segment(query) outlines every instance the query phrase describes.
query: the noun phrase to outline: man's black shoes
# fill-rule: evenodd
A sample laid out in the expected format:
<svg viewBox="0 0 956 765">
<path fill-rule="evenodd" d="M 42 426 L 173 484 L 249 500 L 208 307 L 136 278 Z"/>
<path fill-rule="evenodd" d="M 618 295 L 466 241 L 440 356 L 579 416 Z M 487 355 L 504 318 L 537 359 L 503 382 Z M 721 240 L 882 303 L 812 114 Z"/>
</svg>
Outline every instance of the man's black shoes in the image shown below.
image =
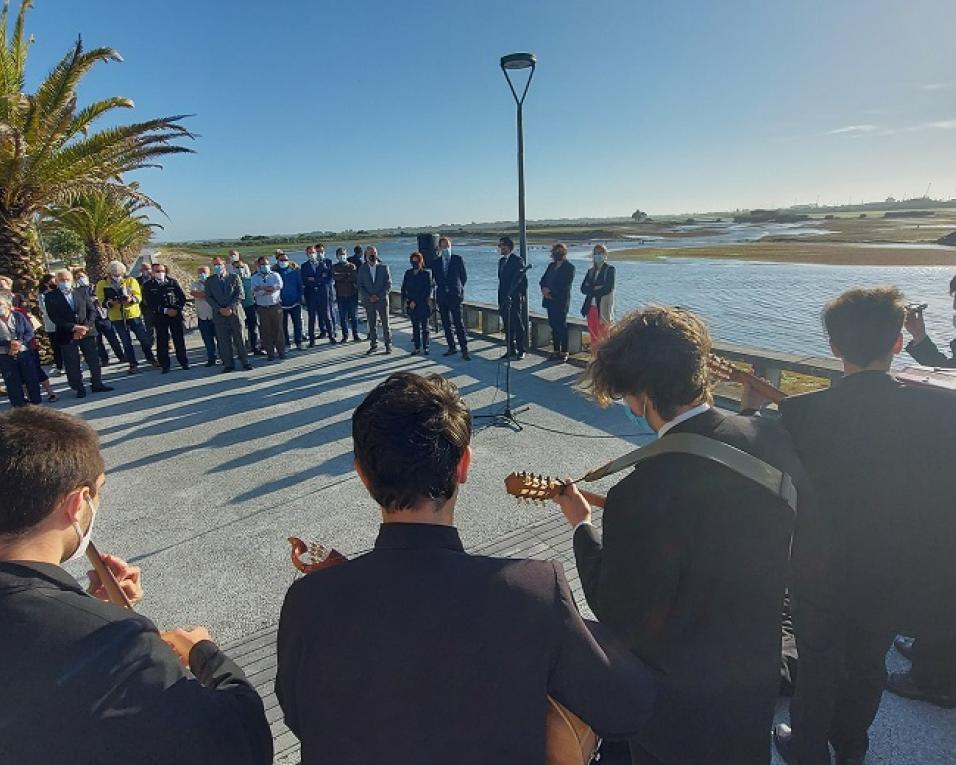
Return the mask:
<svg viewBox="0 0 956 765">
<path fill-rule="evenodd" d="M 469 361 L 471 358 L 467 350 L 462 351 L 462 357 L 464 361 Z"/>
<path fill-rule="evenodd" d="M 110 392 L 114 390 L 114 387 L 102 384 L 98 385 L 91 386 L 91 390 L 96 393 L 97 392 Z"/>
<path fill-rule="evenodd" d="M 457 354 L 457 349 L 453 347 L 449 347 L 443 354 L 443 356 L 448 357 Z"/>
<path fill-rule="evenodd" d="M 918 684 L 914 679 L 911 671 L 901 671 L 888 674 L 886 686 L 891 693 L 909 699 L 924 701 L 945 709 L 951 709 L 956 708 L 956 688 L 926 688 Z"/>
</svg>

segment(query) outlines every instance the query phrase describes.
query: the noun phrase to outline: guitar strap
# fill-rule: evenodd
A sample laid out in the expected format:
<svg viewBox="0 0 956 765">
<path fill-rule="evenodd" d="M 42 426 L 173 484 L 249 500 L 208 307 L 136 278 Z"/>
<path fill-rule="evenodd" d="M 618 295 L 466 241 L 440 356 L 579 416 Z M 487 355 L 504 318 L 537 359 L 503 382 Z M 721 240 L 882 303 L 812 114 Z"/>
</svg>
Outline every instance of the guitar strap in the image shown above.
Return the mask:
<svg viewBox="0 0 956 765">
<path fill-rule="evenodd" d="M 689 433 L 673 433 L 635 450 L 587 474 L 583 481 L 592 482 L 664 454 L 687 454 L 715 462 L 756 483 L 784 501 L 796 514 L 797 506 L 797 490 L 790 475 L 746 452 L 716 439 Z"/>
</svg>

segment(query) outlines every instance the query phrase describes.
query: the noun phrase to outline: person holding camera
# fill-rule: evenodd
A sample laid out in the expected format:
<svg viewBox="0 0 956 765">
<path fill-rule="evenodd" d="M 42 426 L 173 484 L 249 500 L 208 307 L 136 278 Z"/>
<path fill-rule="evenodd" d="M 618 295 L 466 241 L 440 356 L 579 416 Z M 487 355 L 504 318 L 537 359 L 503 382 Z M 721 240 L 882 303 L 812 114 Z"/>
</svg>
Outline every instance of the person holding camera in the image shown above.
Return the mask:
<svg viewBox="0 0 956 765">
<path fill-rule="evenodd" d="M 108 264 L 108 278 L 101 279 L 96 285 L 95 294 L 99 303 L 108 309 L 108 315 L 114 329 L 122 342 L 126 360 L 129 365 L 128 374 L 134 374 L 139 370 L 136 354 L 132 344 L 131 333 L 135 335 L 140 344 L 147 362 L 158 367 L 142 315 L 142 289 L 139 281 L 135 278 L 127 276 L 126 267 L 121 261 L 115 260 Z"/>
</svg>

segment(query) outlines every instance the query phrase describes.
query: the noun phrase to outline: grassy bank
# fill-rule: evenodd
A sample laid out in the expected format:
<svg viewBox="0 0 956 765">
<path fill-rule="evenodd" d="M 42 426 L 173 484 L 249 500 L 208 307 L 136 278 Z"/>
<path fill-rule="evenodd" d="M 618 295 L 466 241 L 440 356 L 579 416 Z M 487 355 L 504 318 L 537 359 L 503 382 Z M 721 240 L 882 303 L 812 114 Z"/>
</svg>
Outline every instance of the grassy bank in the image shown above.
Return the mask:
<svg viewBox="0 0 956 765">
<path fill-rule="evenodd" d="M 652 260 L 660 258 L 685 258 L 739 260 L 778 263 L 795 263 L 833 265 L 879 266 L 956 266 L 956 248 L 938 249 L 911 249 L 895 247 L 891 244 L 862 247 L 850 243 L 826 242 L 762 242 L 678 248 L 661 248 L 643 247 L 615 251 L 610 254 L 612 260 Z"/>
</svg>

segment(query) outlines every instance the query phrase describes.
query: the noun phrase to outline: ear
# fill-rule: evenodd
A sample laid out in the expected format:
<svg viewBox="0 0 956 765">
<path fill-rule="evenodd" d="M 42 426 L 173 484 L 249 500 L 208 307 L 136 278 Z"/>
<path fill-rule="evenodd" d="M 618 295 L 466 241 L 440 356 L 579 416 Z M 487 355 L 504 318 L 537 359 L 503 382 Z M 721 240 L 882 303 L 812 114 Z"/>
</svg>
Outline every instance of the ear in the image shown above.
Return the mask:
<svg viewBox="0 0 956 765">
<path fill-rule="evenodd" d="M 61 512 L 64 514 L 67 525 L 72 525 L 87 506 L 90 494 L 88 487 L 82 487 L 72 491 L 63 499 L 61 506 Z"/>
<path fill-rule="evenodd" d="M 901 333 L 896 340 L 893 349 L 893 355 L 897 355 L 900 354 L 904 346 L 904 339 L 902 333 Z"/>
<path fill-rule="evenodd" d="M 469 445 L 465 450 L 456 468 L 456 473 L 455 478 L 458 485 L 463 484 L 467 482 L 468 474 L 472 460 L 473 452 L 472 447 Z"/>
</svg>

